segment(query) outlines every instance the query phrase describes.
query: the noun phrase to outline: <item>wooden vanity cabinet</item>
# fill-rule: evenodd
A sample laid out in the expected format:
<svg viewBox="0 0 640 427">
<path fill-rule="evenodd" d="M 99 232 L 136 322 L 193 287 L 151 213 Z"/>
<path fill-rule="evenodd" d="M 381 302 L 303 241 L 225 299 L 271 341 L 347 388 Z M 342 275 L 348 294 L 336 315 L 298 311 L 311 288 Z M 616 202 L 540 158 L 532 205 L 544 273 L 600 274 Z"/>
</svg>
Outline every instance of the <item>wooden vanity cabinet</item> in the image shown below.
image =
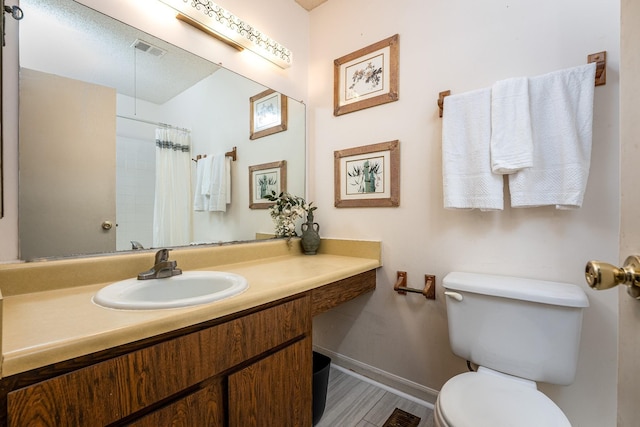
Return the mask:
<svg viewBox="0 0 640 427">
<path fill-rule="evenodd" d="M 29 426 L 76 426 L 80 427 L 129 425 L 139 427 L 177 426 L 194 427 L 207 426 L 222 427 L 283 426 L 312 427 L 312 317 L 376 288 L 376 271 L 371 270 L 300 294 L 229 316 L 143 340 L 0 379 L 0 426 L 20 427 Z"/>
<path fill-rule="evenodd" d="M 311 324 L 310 294 L 239 317 L 217 325 L 168 340 L 11 391 L 7 395 L 7 425 L 12 427 L 35 426 L 100 426 L 111 425 L 160 426 L 164 425 L 244 427 L 266 425 L 286 425 L 311 426 L 312 377 Z"/>
</svg>

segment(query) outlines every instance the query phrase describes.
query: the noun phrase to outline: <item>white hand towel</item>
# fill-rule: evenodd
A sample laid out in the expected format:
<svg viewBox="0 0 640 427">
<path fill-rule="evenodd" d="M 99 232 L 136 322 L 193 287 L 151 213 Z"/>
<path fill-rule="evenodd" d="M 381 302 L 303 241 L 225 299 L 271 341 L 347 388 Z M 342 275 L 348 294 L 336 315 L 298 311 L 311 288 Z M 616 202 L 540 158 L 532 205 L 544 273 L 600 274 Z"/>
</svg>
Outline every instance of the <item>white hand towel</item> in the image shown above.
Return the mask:
<svg viewBox="0 0 640 427">
<path fill-rule="evenodd" d="M 532 132 L 530 119 L 529 100 L 528 78 L 522 77 L 498 81 L 492 86 L 491 101 L 491 166 L 492 172 L 500 174 L 511 174 L 525 168 L 531 167 L 533 163 L 533 149 Z"/>
<path fill-rule="evenodd" d="M 503 210 L 503 176 L 491 173 L 490 160 L 491 117 L 490 111 L 491 103 L 491 89 L 488 88 L 465 93 L 447 96 L 444 100 L 444 110 L 442 130 L 444 208 L 451 208 L 491 210 Z"/>
<path fill-rule="evenodd" d="M 227 179 L 225 153 L 213 155 L 210 179 L 210 186 L 208 191 L 209 195 L 209 202 L 208 211 L 215 211 L 226 212 L 227 194 Z"/>
<path fill-rule="evenodd" d="M 202 179 L 201 183 L 200 190 L 202 196 L 210 196 L 210 194 L 212 183 L 212 176 L 213 160 L 215 159 L 210 155 L 200 159 L 200 167 L 202 171 Z"/>
<path fill-rule="evenodd" d="M 589 173 L 591 154 L 594 84 L 596 64 L 592 63 L 535 77 L 529 79 L 529 91 L 534 157 L 533 167 L 523 170 L 509 176 L 512 207 L 527 207 L 547 205 L 554 205 L 559 209 L 569 209 L 581 207 Z"/>
<path fill-rule="evenodd" d="M 196 180 L 193 205 L 194 211 L 203 211 L 208 210 L 209 202 L 209 198 L 207 195 L 207 189 L 205 192 L 205 186 L 208 190 L 211 173 L 211 157 L 205 157 L 198 160 L 196 168 Z"/>
</svg>

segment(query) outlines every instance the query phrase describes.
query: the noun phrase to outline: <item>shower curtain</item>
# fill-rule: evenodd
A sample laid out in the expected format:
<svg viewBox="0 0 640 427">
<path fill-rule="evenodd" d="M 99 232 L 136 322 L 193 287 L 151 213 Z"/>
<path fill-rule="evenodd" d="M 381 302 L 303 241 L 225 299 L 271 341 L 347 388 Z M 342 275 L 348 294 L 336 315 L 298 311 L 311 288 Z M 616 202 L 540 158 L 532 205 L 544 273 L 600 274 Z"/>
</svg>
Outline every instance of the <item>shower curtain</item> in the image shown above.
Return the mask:
<svg viewBox="0 0 640 427">
<path fill-rule="evenodd" d="M 155 195 L 153 229 L 153 244 L 154 248 L 189 244 L 192 239 L 191 210 L 190 135 L 188 131 L 174 128 L 157 128 L 156 133 L 156 156 Z"/>
</svg>

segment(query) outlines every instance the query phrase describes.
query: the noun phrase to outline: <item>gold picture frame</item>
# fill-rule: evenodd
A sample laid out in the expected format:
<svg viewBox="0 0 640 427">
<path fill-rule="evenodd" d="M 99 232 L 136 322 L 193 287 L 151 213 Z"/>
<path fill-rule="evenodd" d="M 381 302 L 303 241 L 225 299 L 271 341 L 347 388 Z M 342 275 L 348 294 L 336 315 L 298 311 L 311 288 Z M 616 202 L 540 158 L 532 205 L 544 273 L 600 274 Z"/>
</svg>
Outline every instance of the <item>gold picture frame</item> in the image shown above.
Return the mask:
<svg viewBox="0 0 640 427">
<path fill-rule="evenodd" d="M 268 89 L 254 96 L 250 97 L 250 139 L 253 140 L 287 130 L 288 112 L 287 97 L 271 89 Z"/>
<path fill-rule="evenodd" d="M 249 168 L 249 209 L 267 209 L 275 203 L 265 198 L 265 194 L 270 194 L 274 191 L 278 194 L 286 190 L 286 160 L 251 166 Z"/>
<path fill-rule="evenodd" d="M 334 60 L 334 115 L 336 116 L 399 100 L 398 82 L 399 60 L 399 35 L 397 34 L 388 38 Z"/>
<path fill-rule="evenodd" d="M 400 203 L 399 175 L 400 171 L 399 141 L 395 140 L 370 145 L 335 151 L 334 156 L 334 185 L 335 207 L 398 207 Z"/>
</svg>

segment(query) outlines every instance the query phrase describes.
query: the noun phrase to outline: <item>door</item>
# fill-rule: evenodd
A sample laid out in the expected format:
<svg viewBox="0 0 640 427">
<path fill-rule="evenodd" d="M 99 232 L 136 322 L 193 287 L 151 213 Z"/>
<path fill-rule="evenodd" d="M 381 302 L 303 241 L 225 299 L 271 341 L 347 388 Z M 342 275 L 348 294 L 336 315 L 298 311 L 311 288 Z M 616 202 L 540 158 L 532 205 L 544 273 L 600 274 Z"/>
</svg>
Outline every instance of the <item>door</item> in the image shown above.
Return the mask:
<svg viewBox="0 0 640 427">
<path fill-rule="evenodd" d="M 73 255 L 116 251 L 115 215 L 115 152 L 116 130 L 116 94 L 114 89 L 23 68 L 20 72 L 19 147 L 19 236 L 21 259 L 28 260 L 41 257 Z"/>
<path fill-rule="evenodd" d="M 640 178 L 640 169 L 638 165 L 640 154 L 638 143 L 640 136 L 640 123 L 637 118 L 640 107 L 640 30 L 637 24 L 640 19 L 640 3 L 632 1 L 621 2 L 620 104 L 621 166 L 620 170 L 621 188 L 620 248 L 619 263 L 629 255 L 640 255 L 640 228 L 637 223 L 640 216 L 640 203 L 638 185 Z M 640 301 L 630 298 L 624 290 L 620 290 L 619 298 L 618 343 L 618 410 L 617 425 L 621 427 L 637 426 L 640 419 L 640 408 L 637 397 L 640 393 L 640 367 L 638 363 L 640 356 L 640 335 L 638 331 L 640 324 Z"/>
</svg>

